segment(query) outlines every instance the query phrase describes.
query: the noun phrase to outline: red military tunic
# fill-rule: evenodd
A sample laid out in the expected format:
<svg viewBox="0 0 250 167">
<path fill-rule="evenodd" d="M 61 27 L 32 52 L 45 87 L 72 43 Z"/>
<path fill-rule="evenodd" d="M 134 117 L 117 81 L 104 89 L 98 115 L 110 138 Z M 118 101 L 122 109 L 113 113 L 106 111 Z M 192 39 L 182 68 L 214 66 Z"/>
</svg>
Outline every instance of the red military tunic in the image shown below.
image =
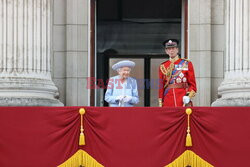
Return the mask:
<svg viewBox="0 0 250 167">
<path fill-rule="evenodd" d="M 183 59 L 177 57 L 172 60 L 167 60 L 169 61 L 164 62 L 160 65 L 159 72 L 160 85 L 159 90 L 159 102 L 160 104 L 162 100 L 162 106 L 183 106 L 183 96 L 187 95 L 191 98 L 194 96 L 197 90 L 195 76 L 193 66 L 191 62 L 189 60 Z"/>
</svg>

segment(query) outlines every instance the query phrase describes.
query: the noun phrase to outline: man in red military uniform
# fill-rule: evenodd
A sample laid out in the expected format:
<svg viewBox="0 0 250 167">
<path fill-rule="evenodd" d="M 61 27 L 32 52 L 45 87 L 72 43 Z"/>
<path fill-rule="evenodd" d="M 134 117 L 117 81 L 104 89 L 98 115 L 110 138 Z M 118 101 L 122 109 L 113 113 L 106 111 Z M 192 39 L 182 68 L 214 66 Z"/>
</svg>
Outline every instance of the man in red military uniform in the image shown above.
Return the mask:
<svg viewBox="0 0 250 167">
<path fill-rule="evenodd" d="M 159 77 L 160 81 L 159 96 L 159 105 L 160 107 L 165 106 L 188 106 L 192 105 L 191 99 L 194 97 L 197 90 L 195 77 L 193 65 L 192 65 L 191 61 L 185 59 L 179 58 L 178 53 L 179 52 L 178 45 L 178 40 L 174 39 L 170 39 L 165 41 L 164 40 L 163 44 L 165 48 L 165 52 L 169 55 L 170 59 L 162 63 L 159 68 Z"/>
</svg>

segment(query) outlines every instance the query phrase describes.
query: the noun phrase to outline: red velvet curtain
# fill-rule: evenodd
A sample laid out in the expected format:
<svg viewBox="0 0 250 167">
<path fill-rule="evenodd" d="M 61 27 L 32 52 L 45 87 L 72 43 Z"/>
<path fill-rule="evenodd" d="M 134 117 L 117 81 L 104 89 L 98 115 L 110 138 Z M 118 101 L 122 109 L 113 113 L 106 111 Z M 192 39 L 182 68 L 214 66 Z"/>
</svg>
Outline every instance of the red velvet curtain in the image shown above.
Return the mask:
<svg viewBox="0 0 250 167">
<path fill-rule="evenodd" d="M 86 111 L 84 118 L 84 131 L 86 142 L 86 146 L 79 146 L 78 144 L 80 129 L 80 116 L 78 111 L 81 107 L 2 107 L 0 110 L 0 167 L 55 167 L 61 164 L 69 158 L 79 149 L 83 149 L 100 163 L 106 167 L 162 167 L 169 164 L 182 154 L 185 150 L 190 149 L 206 161 L 211 164 L 217 167 L 234 167 L 242 166 L 246 167 L 250 166 L 249 158 L 250 150 L 250 108 L 244 107 L 240 108 L 224 107 L 219 108 L 207 107 L 196 107 L 192 108 L 193 112 L 191 116 L 191 134 L 193 143 L 193 147 L 186 147 L 185 142 L 187 126 L 187 116 L 185 112 L 185 108 L 120 108 L 84 107 Z"/>
</svg>

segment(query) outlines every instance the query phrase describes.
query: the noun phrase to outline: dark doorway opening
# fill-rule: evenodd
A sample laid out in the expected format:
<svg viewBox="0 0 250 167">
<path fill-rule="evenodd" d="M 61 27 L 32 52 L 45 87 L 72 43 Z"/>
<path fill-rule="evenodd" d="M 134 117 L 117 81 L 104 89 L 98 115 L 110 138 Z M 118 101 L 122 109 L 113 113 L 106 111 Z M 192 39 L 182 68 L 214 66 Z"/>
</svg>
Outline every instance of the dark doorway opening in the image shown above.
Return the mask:
<svg viewBox="0 0 250 167">
<path fill-rule="evenodd" d="M 161 44 L 166 38 L 175 38 L 180 40 L 183 46 L 185 42 L 185 26 L 184 22 L 185 10 L 183 7 L 186 2 L 186 0 L 135 0 L 98 0 L 96 6 L 96 52 L 96 69 L 97 79 L 101 79 L 105 81 L 117 72 L 111 71 L 111 66 L 119 60 L 128 59 L 136 62 L 136 66 L 133 70 L 132 77 L 142 80 L 154 80 L 158 78 L 158 67 L 160 64 L 168 59 Z M 144 89 L 139 90 L 140 102 L 137 106 L 157 106 L 158 96 L 158 90 L 148 87 L 148 83 L 144 83 Z M 104 101 L 104 97 L 105 89 L 97 89 L 96 94 L 96 106 L 108 106 Z M 184 53 L 185 48 L 181 46 L 180 50 Z"/>
</svg>

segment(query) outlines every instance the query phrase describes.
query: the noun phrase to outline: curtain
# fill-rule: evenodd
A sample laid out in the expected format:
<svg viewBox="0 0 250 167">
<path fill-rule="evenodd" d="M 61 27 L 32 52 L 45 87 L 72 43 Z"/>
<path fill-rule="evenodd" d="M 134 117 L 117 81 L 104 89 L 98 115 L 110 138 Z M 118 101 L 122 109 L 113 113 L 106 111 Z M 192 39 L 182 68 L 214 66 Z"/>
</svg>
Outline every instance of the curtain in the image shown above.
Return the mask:
<svg viewBox="0 0 250 167">
<path fill-rule="evenodd" d="M 180 165 L 182 156 L 189 157 L 190 163 L 196 164 L 194 161 L 202 161 L 209 166 L 222 167 L 250 166 L 249 158 L 250 150 L 250 108 L 246 107 L 194 107 L 190 116 L 190 131 L 192 142 L 192 147 L 186 147 L 187 126 L 188 118 L 184 108 L 180 107 L 175 108 L 143 107 L 122 108 L 108 107 L 0 107 L 0 166 L 5 167 L 12 167 L 16 166 L 23 167 L 55 167 L 62 164 L 74 156 L 80 156 L 84 159 L 88 158 L 93 160 L 86 167 L 98 166 L 99 165 L 107 167 L 158 167 L 169 166 L 178 160 Z M 85 140 L 85 145 L 79 147 L 80 125 L 80 118 L 79 109 L 84 108 L 86 112 L 83 116 L 83 124 Z M 183 166 L 191 165 L 183 161 Z"/>
</svg>

